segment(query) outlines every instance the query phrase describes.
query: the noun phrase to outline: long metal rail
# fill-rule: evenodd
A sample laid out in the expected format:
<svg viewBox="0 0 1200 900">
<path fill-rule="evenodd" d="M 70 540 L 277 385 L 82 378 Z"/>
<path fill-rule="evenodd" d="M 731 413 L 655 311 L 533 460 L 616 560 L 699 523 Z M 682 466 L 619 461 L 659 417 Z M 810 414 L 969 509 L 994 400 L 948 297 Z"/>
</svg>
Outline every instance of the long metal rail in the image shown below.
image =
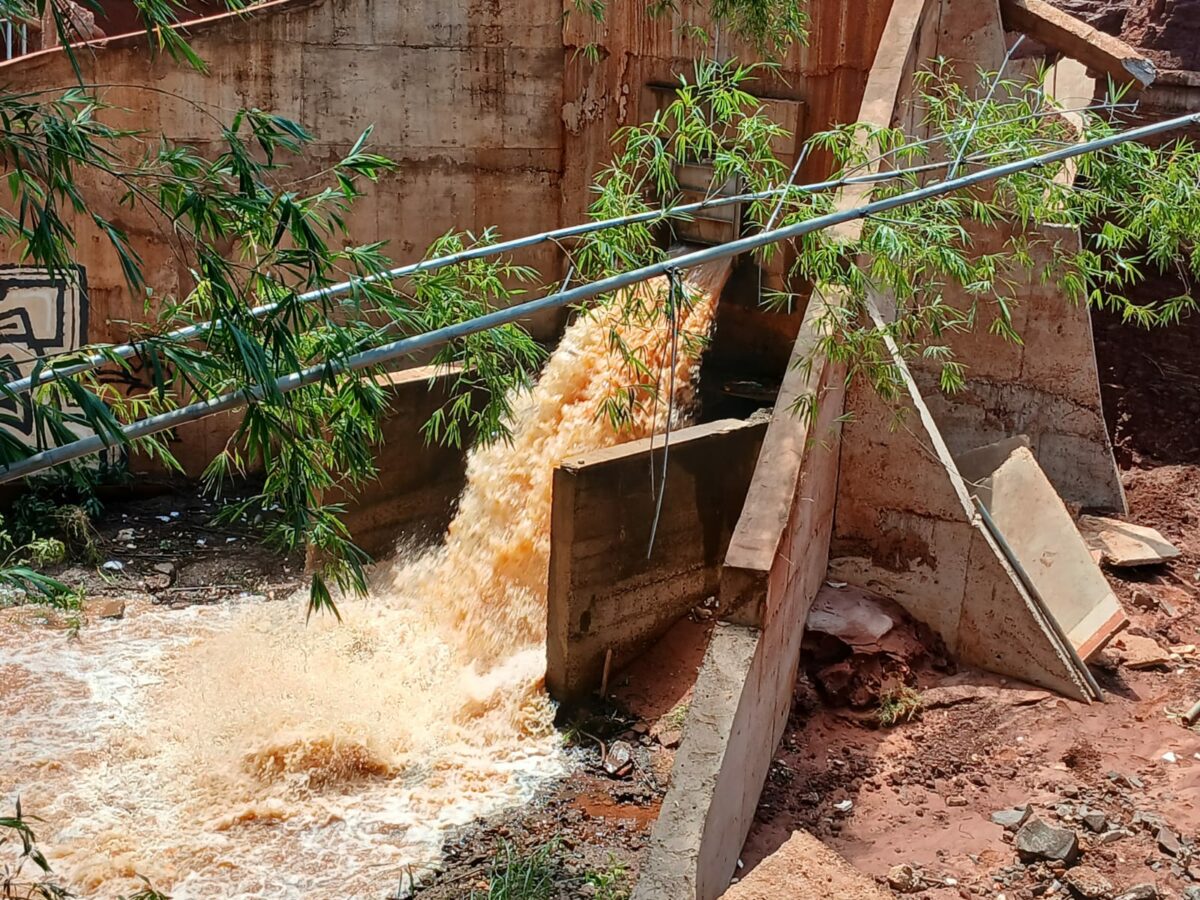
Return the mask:
<svg viewBox="0 0 1200 900">
<path fill-rule="evenodd" d="M 384 281 L 392 281 L 470 261 L 505 254 L 555 241 L 568 240 L 611 228 L 683 217 L 708 209 L 778 197 L 782 199 L 789 193 L 816 193 L 853 185 L 876 183 L 910 175 L 947 168 L 949 162 L 940 161 L 902 169 L 885 171 L 801 185 L 783 185 L 759 192 L 707 199 L 703 201 L 569 226 L 425 260 L 362 277 L 351 279 L 299 295 L 299 300 L 306 303 L 350 293 L 359 286 Z M 0 389 L 0 396 L 26 393 L 39 385 L 92 370 L 118 359 L 128 359 L 139 353 L 139 343 L 132 342 L 104 349 L 76 363 L 59 367 L 44 367 L 27 376 L 10 381 Z M 187 342 L 201 337 L 220 324 L 218 320 L 193 324 L 162 335 L 160 339 L 177 342 Z M 251 308 L 250 315 L 256 318 L 264 317 L 277 309 L 279 304 L 271 303 Z"/>
<path fill-rule="evenodd" d="M 465 336 L 515 322 L 526 317 L 610 293 L 668 273 L 727 258 L 858 219 L 982 184 L 1009 175 L 1080 156 L 1088 153 L 1200 124 L 1200 113 L 1182 116 L 936 183 L 918 189 L 795 224 L 771 230 L 619 274 L 426 333 L 407 337 L 339 360 L 316 365 L 276 380 L 274 389 L 283 394 L 327 379 L 339 373 L 373 367 L 408 355 L 438 347 Z M 267 392 L 261 384 L 127 424 L 121 429 L 124 440 L 131 441 L 261 400 Z M 42 451 L 0 470 L 0 484 L 102 451 L 111 444 L 97 434 L 59 447 Z"/>
</svg>

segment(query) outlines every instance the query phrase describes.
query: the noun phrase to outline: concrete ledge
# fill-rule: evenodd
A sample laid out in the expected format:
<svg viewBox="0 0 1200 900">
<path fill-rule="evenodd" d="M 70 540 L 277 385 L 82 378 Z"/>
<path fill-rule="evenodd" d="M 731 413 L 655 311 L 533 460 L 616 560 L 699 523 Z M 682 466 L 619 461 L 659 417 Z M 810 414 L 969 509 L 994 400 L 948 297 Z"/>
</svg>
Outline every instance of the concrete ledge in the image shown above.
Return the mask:
<svg viewBox="0 0 1200 900">
<path fill-rule="evenodd" d="M 723 420 L 681 430 L 671 436 L 666 487 L 653 553 L 647 557 L 656 499 L 650 480 L 651 465 L 660 473 L 664 453 L 662 437 L 640 440 L 593 452 L 564 462 L 554 473 L 548 604 L 547 687 L 555 698 L 565 703 L 578 700 L 599 686 L 606 657 L 610 650 L 614 667 L 629 661 L 704 598 L 717 594 L 720 565 L 743 504 L 766 427 L 765 421 Z"/>
<path fill-rule="evenodd" d="M 465 483 L 466 448 L 427 443 L 420 429 L 435 411 L 450 399 L 449 391 L 456 373 L 443 368 L 419 367 L 386 375 L 385 387 L 392 393 L 389 413 L 382 425 L 383 443 L 378 455 L 379 477 L 344 501 L 346 509 L 343 519 L 357 545 L 378 558 L 395 550 L 398 539 L 435 540 L 442 534 L 452 518 L 457 498 Z"/>
<path fill-rule="evenodd" d="M 1119 84 L 1134 82 L 1143 87 L 1150 85 L 1156 79 L 1156 68 L 1151 60 L 1120 39 L 1107 34 L 1041 0 L 999 0 L 1004 26 L 1009 30 L 1022 32 L 1041 43 L 1113 78 Z"/>
<path fill-rule="evenodd" d="M 666 799 L 651 836 L 650 854 L 633 897 L 637 900 L 708 900 L 720 896 L 728 885 L 754 814 L 767 770 L 789 712 L 807 610 L 825 576 L 836 491 L 844 376 L 842 367 L 820 359 L 810 372 L 795 363 L 806 359 L 814 341 L 815 304 L 810 304 L 774 418 L 769 427 L 744 512 L 721 574 L 721 609 L 736 611 L 738 620 L 718 627 L 700 671 Z M 814 423 L 793 413 L 791 400 L 810 392 L 822 398 Z M 769 510 L 758 510 L 756 498 L 767 498 L 773 489 L 776 495 Z"/>
</svg>

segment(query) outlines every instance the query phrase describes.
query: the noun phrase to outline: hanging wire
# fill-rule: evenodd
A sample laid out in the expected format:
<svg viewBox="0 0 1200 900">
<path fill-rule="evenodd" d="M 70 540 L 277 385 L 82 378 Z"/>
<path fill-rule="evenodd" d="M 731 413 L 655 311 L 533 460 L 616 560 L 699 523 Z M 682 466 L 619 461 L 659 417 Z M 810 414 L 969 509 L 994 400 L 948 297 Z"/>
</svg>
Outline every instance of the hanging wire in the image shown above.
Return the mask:
<svg viewBox="0 0 1200 900">
<path fill-rule="evenodd" d="M 667 310 L 670 346 L 670 360 L 666 401 L 667 406 L 664 433 L 663 455 L 658 495 L 656 500 L 654 517 L 652 522 L 646 558 L 651 558 L 663 507 L 667 482 L 667 477 L 677 361 L 678 326 L 677 304 L 680 289 L 679 282 L 679 269 L 669 266 L 665 271 L 669 282 Z M 653 472 L 653 457 L 651 452 L 651 469 Z"/>
</svg>

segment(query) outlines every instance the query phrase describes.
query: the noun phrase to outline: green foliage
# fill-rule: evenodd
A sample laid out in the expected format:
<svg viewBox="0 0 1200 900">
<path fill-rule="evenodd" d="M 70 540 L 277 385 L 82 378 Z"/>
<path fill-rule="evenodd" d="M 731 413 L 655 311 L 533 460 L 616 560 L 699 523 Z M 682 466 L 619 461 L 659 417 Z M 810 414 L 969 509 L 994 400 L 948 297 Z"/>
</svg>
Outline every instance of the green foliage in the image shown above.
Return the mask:
<svg viewBox="0 0 1200 900">
<path fill-rule="evenodd" d="M 1196 307 L 1189 294 L 1154 304 L 1137 304 L 1128 293 L 1150 271 L 1200 274 L 1200 156 L 1190 142 L 1183 140 L 1159 147 L 1125 143 L 1079 157 L 1074 176 L 1064 163 L 1006 176 L 982 186 L 929 199 L 866 218 L 857 237 L 821 230 L 796 241 L 795 282 L 820 285 L 819 355 L 846 362 L 852 372 L 866 375 L 884 399 L 896 399 L 902 384 L 887 342 L 892 341 L 904 359 L 923 358 L 939 367 L 943 390 L 961 388 L 969 361 L 955 359 L 946 339 L 958 331 L 984 330 L 1019 343 L 1014 317 L 1030 269 L 1036 280 L 1056 281 L 1073 301 L 1116 310 L 1129 322 L 1145 326 L 1173 323 Z M 897 130 L 855 123 L 814 136 L 808 146 L 831 153 L 841 179 L 874 165 L 915 170 L 874 187 L 871 200 L 909 192 L 929 182 L 931 162 L 961 160 L 960 173 L 1023 159 L 1060 147 L 1113 134 L 1120 126 L 1113 115 L 1120 99 L 1081 111 L 1082 126 L 1065 116 L 1040 78 L 1026 83 L 982 72 L 980 90 L 968 93 L 945 61 L 937 61 L 917 78 L 918 107 L 925 112 L 921 130 L 934 137 L 922 139 Z M 833 211 L 836 195 L 792 193 L 780 222 L 793 225 Z M 873 321 L 867 302 L 878 295 L 895 300 L 895 316 L 889 321 Z M 1080 251 L 1070 230 L 1090 223 L 1100 223 Z M 977 236 L 989 231 L 1000 235 L 999 246 L 980 250 Z M 951 301 L 965 295 L 966 305 Z"/>
<path fill-rule="evenodd" d="M 923 708 L 923 702 L 919 692 L 908 686 L 901 686 L 887 691 L 880 697 L 880 704 L 877 714 L 878 720 L 881 726 L 886 728 L 910 721 L 920 715 Z"/>
<path fill-rule="evenodd" d="M 30 445 L 0 430 L 0 464 L 73 441 L 80 431 L 93 431 L 114 446 L 130 444 L 121 427 L 141 418 L 241 390 L 250 401 L 235 434 L 204 473 L 206 487 L 218 496 L 230 477 L 255 469 L 267 473 L 261 491 L 223 511 L 230 520 L 249 510 L 262 511 L 266 541 L 285 550 L 311 546 L 323 562 L 311 585 L 310 610 L 333 610 L 333 589 L 364 591 L 367 556 L 354 546 L 330 499 L 359 489 L 376 475 L 374 456 L 388 399 L 381 367 L 347 374 L 342 364 L 353 354 L 407 334 L 428 331 L 512 302 L 535 274 L 506 261 L 478 261 L 416 277 L 406 286 L 381 276 L 392 266 L 380 243 L 354 243 L 346 219 L 362 189 L 395 169 L 394 163 L 369 150 L 370 128 L 337 161 L 303 177 L 289 176 L 292 165 L 304 159 L 313 138 L 303 125 L 255 107 L 228 113 L 193 103 L 195 114 L 219 125 L 220 145 L 204 151 L 151 134 L 115 130 L 102 123 L 112 112 L 91 86 L 82 83 L 58 96 L 0 94 L 0 155 L 13 212 L 0 212 L 0 235 L 27 260 L 70 278 L 77 237 L 72 222 L 85 219 L 108 243 L 134 296 L 143 296 L 149 327 L 131 326 L 140 350 L 135 360 L 112 358 L 108 373 L 91 371 L 46 382 L 27 396 L 0 389 L 16 410 L 0 416 L 9 425 L 28 415 L 35 425 Z M 462 366 L 454 395 L 427 428 L 431 438 L 462 443 L 466 436 L 503 437 L 510 389 L 528 383 L 542 351 L 516 327 L 470 336 L 440 352 L 437 363 Z M 95 213 L 84 184 L 112 193 L 136 214 L 162 225 L 177 262 L 192 275 L 188 289 L 177 297 L 148 282 L 144 264 L 121 226 Z M 178 33 L 167 27 L 182 6 L 169 0 L 138 0 L 156 47 L 187 64 L 200 65 Z M 277 379 L 311 366 L 326 366 L 327 376 L 316 384 L 285 394 L 276 387 Z M 131 448 L 178 470 L 165 435 L 139 438 Z M 71 366 L 107 348 L 91 347 L 34 361 L 33 372 Z M 134 379 L 135 366 L 149 377 L 148 390 L 129 393 L 112 382 L 113 367 Z M 487 235 L 447 235 L 430 252 L 494 241 Z M 215 323 L 201 341 L 176 339 L 170 332 L 205 320 Z M 350 293 L 333 297 L 321 289 L 350 278 L 360 279 Z M 52 518 L 36 496 L 27 501 L 27 520 Z M 20 361 L 13 360 L 0 375 L 15 378 Z M 265 304 L 275 307 L 267 316 L 252 312 Z"/>
<path fill-rule="evenodd" d="M 492 864 L 487 892 L 471 891 L 470 900 L 550 900 L 555 894 L 555 877 L 557 869 L 553 857 L 555 849 L 554 844 L 547 844 L 528 852 L 520 852 L 512 845 L 506 842 Z"/>
<path fill-rule="evenodd" d="M 598 871 L 588 873 L 585 878 L 585 884 L 593 889 L 592 896 L 600 900 L 626 900 L 630 896 L 628 867 L 619 862 L 610 854 L 609 863 L 605 868 Z"/>
</svg>

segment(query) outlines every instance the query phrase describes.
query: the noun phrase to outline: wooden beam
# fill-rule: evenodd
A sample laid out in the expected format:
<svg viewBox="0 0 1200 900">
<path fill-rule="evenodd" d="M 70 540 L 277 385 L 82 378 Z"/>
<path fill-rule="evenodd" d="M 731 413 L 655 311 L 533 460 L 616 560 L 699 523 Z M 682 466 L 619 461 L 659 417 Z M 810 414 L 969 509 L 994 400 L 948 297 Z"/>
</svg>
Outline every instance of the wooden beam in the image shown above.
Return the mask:
<svg viewBox="0 0 1200 900">
<path fill-rule="evenodd" d="M 1149 86 L 1157 76 L 1156 67 L 1151 60 L 1123 41 L 1099 30 L 1041 0 L 999 0 L 1004 25 L 1007 30 L 1020 32 L 1062 54 L 1083 63 L 1092 69 L 1111 76 L 1121 85 L 1132 81 L 1143 87 Z"/>
</svg>

